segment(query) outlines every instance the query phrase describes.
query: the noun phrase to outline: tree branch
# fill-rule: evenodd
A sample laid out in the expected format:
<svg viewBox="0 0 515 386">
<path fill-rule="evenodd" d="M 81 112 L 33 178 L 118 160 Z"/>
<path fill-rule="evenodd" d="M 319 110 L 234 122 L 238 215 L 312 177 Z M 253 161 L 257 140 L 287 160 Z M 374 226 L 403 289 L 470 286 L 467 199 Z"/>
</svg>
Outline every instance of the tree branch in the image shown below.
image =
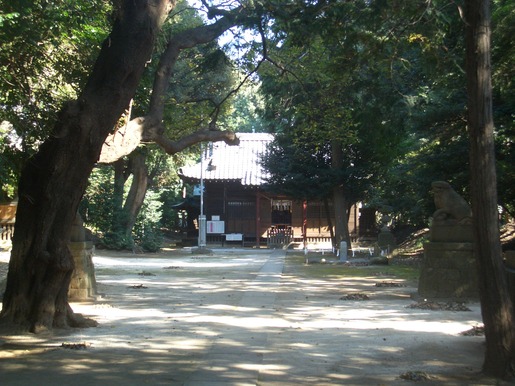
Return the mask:
<svg viewBox="0 0 515 386">
<path fill-rule="evenodd" d="M 236 134 L 230 131 L 214 131 L 208 128 L 206 129 L 202 129 L 184 137 L 177 141 L 173 141 L 163 135 L 156 134 L 156 136 L 152 140 L 161 147 L 167 154 L 172 155 L 181 151 L 190 146 L 200 142 L 212 142 L 223 141 L 229 145 L 239 145 L 239 139 Z"/>
<path fill-rule="evenodd" d="M 159 121 L 163 119 L 166 95 L 175 64 L 182 49 L 193 48 L 197 45 L 207 43 L 212 41 L 229 29 L 237 24 L 238 20 L 242 18 L 241 11 L 241 7 L 232 11 L 214 23 L 209 25 L 203 25 L 177 34 L 170 39 L 165 50 L 161 56 L 157 71 L 154 79 L 153 90 L 150 102 L 150 115 L 155 119 Z"/>
<path fill-rule="evenodd" d="M 141 143 L 155 143 L 163 149 L 167 154 L 172 155 L 185 149 L 190 146 L 203 141 L 211 141 L 209 142 L 223 141 L 230 145 L 239 145 L 239 140 L 234 132 L 230 131 L 222 131 L 215 128 L 211 124 L 206 128 L 201 129 L 176 141 L 171 140 L 164 134 L 166 131 L 162 125 L 152 125 L 153 120 L 143 117 L 139 117 L 132 120 L 114 133 L 110 135 L 104 144 L 102 150 L 98 163 L 103 163 L 107 164 L 112 163 L 123 157 L 128 155 L 134 151 Z"/>
</svg>

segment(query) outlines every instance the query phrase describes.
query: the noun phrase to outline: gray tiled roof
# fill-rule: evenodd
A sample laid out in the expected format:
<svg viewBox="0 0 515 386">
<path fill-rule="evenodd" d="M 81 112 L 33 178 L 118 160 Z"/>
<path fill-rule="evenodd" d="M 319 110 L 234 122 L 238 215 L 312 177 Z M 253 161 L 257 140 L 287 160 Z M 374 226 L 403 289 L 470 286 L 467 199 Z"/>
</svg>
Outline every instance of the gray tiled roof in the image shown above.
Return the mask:
<svg viewBox="0 0 515 386">
<path fill-rule="evenodd" d="M 237 146 L 229 146 L 224 142 L 217 142 L 213 143 L 209 146 L 204 146 L 203 175 L 204 180 L 215 181 L 240 181 L 242 185 L 253 185 L 255 186 L 263 184 L 263 178 L 267 176 L 267 172 L 262 167 L 260 163 L 262 155 L 266 152 L 269 145 L 274 138 L 272 134 L 260 133 L 236 133 L 241 143 Z M 183 167 L 178 171 L 181 178 L 195 180 L 200 180 L 201 176 L 201 163 L 195 165 Z"/>
</svg>

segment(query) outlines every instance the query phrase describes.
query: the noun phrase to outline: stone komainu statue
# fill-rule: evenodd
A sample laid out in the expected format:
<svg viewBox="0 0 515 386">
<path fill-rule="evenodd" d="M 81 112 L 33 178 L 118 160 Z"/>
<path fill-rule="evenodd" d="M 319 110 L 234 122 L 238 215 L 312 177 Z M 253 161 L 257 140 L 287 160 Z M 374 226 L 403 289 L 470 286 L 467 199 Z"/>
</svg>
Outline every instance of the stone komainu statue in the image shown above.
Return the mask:
<svg viewBox="0 0 515 386">
<path fill-rule="evenodd" d="M 432 183 L 432 190 L 434 194 L 434 199 L 436 210 L 433 215 L 433 221 L 440 223 L 468 223 L 471 221 L 472 213 L 470 206 L 451 186 L 451 185 L 444 181 L 436 181 Z"/>
</svg>

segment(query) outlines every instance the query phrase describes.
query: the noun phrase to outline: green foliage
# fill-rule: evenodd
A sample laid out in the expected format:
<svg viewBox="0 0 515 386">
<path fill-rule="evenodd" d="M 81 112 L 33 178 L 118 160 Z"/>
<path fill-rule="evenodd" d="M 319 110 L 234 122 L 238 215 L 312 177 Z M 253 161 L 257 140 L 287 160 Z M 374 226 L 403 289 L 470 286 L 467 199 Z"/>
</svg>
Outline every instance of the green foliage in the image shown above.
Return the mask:
<svg viewBox="0 0 515 386">
<path fill-rule="evenodd" d="M 403 57 L 408 65 L 404 68 L 397 68 L 404 83 L 396 81 L 396 88 L 403 93 L 405 102 L 407 107 L 405 125 L 408 134 L 400 144 L 399 153 L 381 182 L 376 186 L 368 203 L 379 208 L 388 207 L 396 222 L 418 226 L 427 226 L 429 218 L 434 210 L 433 197 L 429 194 L 431 182 L 438 180 L 445 180 L 451 183 L 458 192 L 468 197 L 469 166 L 468 151 L 468 138 L 465 125 L 465 114 L 466 96 L 464 91 L 465 77 L 463 69 L 464 54 L 463 39 L 463 23 L 454 11 L 435 3 L 435 9 L 429 8 L 419 21 L 408 30 L 399 54 Z"/>
<path fill-rule="evenodd" d="M 121 230 L 117 232 L 109 231 L 105 233 L 101 240 L 101 243 L 104 248 L 112 250 L 133 250 L 134 246 L 134 241 L 131 235 L 128 235 Z"/>
<path fill-rule="evenodd" d="M 115 211 L 115 205 L 112 199 L 114 192 L 114 186 L 112 182 L 114 175 L 113 171 L 111 167 L 104 167 L 94 169 L 89 178 L 89 184 L 79 208 L 85 224 L 101 235 L 109 233 L 112 229 L 113 216 Z"/>
<path fill-rule="evenodd" d="M 468 148 L 465 124 L 464 24 L 456 8 L 441 0 L 427 1 L 278 2 L 265 0 L 246 4 L 255 7 L 257 17 L 241 25 L 230 41 L 231 48 L 223 51 L 215 42 L 181 52 L 166 100 L 164 125 L 170 138 L 177 139 L 203 126 L 217 115 L 219 126 L 242 132 L 265 131 L 260 115 L 263 111 L 271 130 L 280 133 L 267 165 L 273 173 L 270 181 L 278 190 L 301 197 L 324 197 L 335 184 L 343 184 L 352 200 L 364 200 L 368 205 L 389 209 L 399 221 L 423 226 L 434 209 L 428 186 L 434 180 L 447 180 L 467 198 L 468 179 Z M 76 97 L 87 76 L 102 41 L 108 34 L 112 6 L 110 1 L 29 0 L 12 1 L 0 0 L 0 164 L 1 200 L 13 199 L 16 194 L 16 182 L 23 163 L 49 134 L 61 105 L 65 100 Z M 494 0 L 492 4 L 493 37 L 492 61 L 499 185 L 499 203 L 508 212 L 515 216 L 515 144 L 514 52 L 515 14 L 511 0 Z M 159 56 L 173 33 L 204 24 L 204 19 L 185 1 L 180 1 L 165 25 L 146 74 L 134 99 L 133 116 L 146 114 Z M 111 182 L 105 171 L 105 181 L 94 175 L 83 205 L 86 219 L 108 239 L 122 233 L 115 224 L 125 218 L 118 203 L 113 203 Z M 175 185 L 175 177 L 169 170 L 178 167 L 191 150 L 175 157 L 175 164 L 165 164 L 160 153 L 151 149 L 148 163 L 154 189 Z M 253 83 L 241 88 L 238 93 L 225 100 L 247 71 L 251 70 L 266 52 L 268 61 L 259 68 L 262 98 Z M 344 167 L 336 172 L 330 170 L 330 140 L 340 140 L 344 151 Z M 260 43 L 261 35 L 252 40 L 243 31 L 255 30 L 259 18 L 267 41 L 265 53 Z M 172 227 L 178 220 L 164 210 L 161 226 Z M 131 244 L 121 236 L 118 245 Z"/>
<path fill-rule="evenodd" d="M 144 203 L 137 217 L 134 228 L 128 234 L 123 224 L 127 224 L 128 214 L 123 208 L 122 202 L 126 199 L 132 178 L 128 178 L 124 183 L 122 197 L 116 196 L 114 184 L 114 166 L 105 166 L 94 169 L 89 180 L 89 185 L 81 203 L 80 210 L 86 226 L 92 229 L 98 236 L 103 246 L 109 249 L 133 249 L 136 245 L 147 251 L 155 252 L 160 248 L 162 241 L 162 229 L 175 230 L 181 228 L 177 216 L 177 212 L 169 207 L 178 201 L 181 193 L 177 175 L 171 172 L 174 166 L 171 157 L 164 156 L 158 152 L 150 152 L 147 161 L 149 173 L 153 186 L 146 194 Z"/>
<path fill-rule="evenodd" d="M 284 35 L 270 53 L 280 58 L 280 63 L 289 63 L 284 70 L 268 65 L 260 73 L 263 80 L 262 90 L 266 95 L 266 115 L 272 126 L 286 138 L 280 141 L 288 148 L 279 155 L 276 147 L 270 156 L 278 156 L 277 160 L 270 159 L 267 165 L 272 174 L 271 183 L 281 185 L 290 184 L 288 191 L 296 196 L 314 196 L 309 186 L 314 186 L 319 196 L 327 196 L 334 186 L 343 186 L 350 202 L 361 201 L 385 173 L 390 162 L 395 159 L 406 127 L 404 118 L 407 108 L 402 96 L 392 90 L 390 57 L 383 52 L 393 48 L 383 41 L 382 30 L 370 31 L 376 27 L 375 16 L 369 15 L 373 10 L 361 3 L 332 5 L 329 12 L 318 18 L 314 27 L 296 28 L 288 36 Z M 340 170 L 330 170 L 331 158 L 330 144 L 336 140 L 341 143 L 344 158 Z M 348 14 L 360 14 L 359 21 L 352 19 Z"/>
<path fill-rule="evenodd" d="M 70 0 L 59 0 L 50 2 L 46 0 L 0 0 L 0 102 L 0 122 L 6 122 L 13 127 L 12 135 L 20 140 L 16 147 L 4 148 L 0 149 L 3 166 L 8 170 L 9 176 L 2 175 L 2 196 L 13 196 L 13 179 L 17 181 L 23 162 L 33 154 L 41 142 L 50 134 L 61 106 L 65 100 L 76 97 L 80 86 L 84 84 L 89 70 L 92 65 L 102 39 L 107 36 L 108 22 L 105 16 L 111 9 L 109 0 L 74 1 Z"/>
<path fill-rule="evenodd" d="M 212 120 L 221 117 L 230 107 L 230 102 L 222 103 L 229 93 L 235 86 L 235 73 L 230 60 L 225 53 L 221 50 L 216 41 L 182 50 L 173 70 L 173 75 L 169 84 L 165 102 L 164 124 L 167 136 L 172 139 L 178 139 L 205 126 Z M 155 74 L 161 55 L 170 39 L 175 34 L 202 25 L 204 21 L 196 10 L 184 0 L 179 1 L 172 15 L 167 19 L 150 63 L 134 99 L 133 115 L 145 115 L 147 111 Z"/>
<path fill-rule="evenodd" d="M 168 135 L 175 139 L 199 128 L 225 112 L 229 107 L 228 103 L 222 103 L 234 86 L 235 78 L 229 60 L 214 42 L 203 46 L 199 46 L 182 53 L 175 67 L 174 76 L 170 84 L 164 121 L 173 122 L 173 131 L 169 130 Z"/>
<path fill-rule="evenodd" d="M 515 169 L 513 165 L 515 165 L 515 125 L 513 124 L 507 126 L 500 126 L 496 139 L 497 151 L 497 165 L 499 192 L 499 203 L 508 214 L 513 218 L 515 218 Z"/>
<path fill-rule="evenodd" d="M 107 34 L 107 22 L 100 15 L 99 10 L 109 11 L 108 2 L 101 0 L 82 2 L 63 0 L 50 2 L 39 0 L 37 1 L 1 1 L 1 9 L 6 13 L 0 25 L 0 39 L 2 46 L 0 57 L 0 83 L 4 89 L 0 97 L 0 105 L 7 107 L 2 110 L 2 118 L 11 122 L 14 126 L 16 131 L 27 143 L 27 147 L 32 146 L 48 134 L 60 105 L 65 100 L 76 96 L 77 89 L 84 81 L 102 40 Z"/>
<path fill-rule="evenodd" d="M 324 163 L 312 163 L 320 151 L 334 138 L 342 141 L 345 161 L 339 176 L 332 176 L 334 184 L 343 182 L 351 197 L 390 214 L 399 222 L 420 226 L 425 226 L 435 207 L 429 191 L 432 180 L 447 180 L 467 198 L 469 177 L 468 142 L 465 124 L 464 26 L 456 9 L 443 2 L 392 2 L 338 2 L 327 4 L 320 13 L 316 6 L 299 9 L 295 17 L 276 19 L 272 25 L 275 39 L 271 38 L 269 53 L 274 59 L 274 65 L 265 66 L 261 73 L 266 103 L 265 112 L 271 126 L 286 138 L 278 140 L 267 163 L 272 175 L 270 182 L 291 194 L 311 196 L 312 178 L 320 182 L 320 191 L 328 191 L 326 172 L 330 153 L 326 150 Z M 495 110 L 500 123 L 498 131 L 500 183 L 504 188 L 500 193 L 500 200 L 507 209 L 514 200 L 513 149 L 513 93 L 507 91 L 512 79 L 512 58 L 513 9 L 505 2 L 499 1 L 494 4 L 494 19 L 501 49 L 494 49 L 494 56 L 500 64 L 497 78 L 505 80 L 498 85 L 499 108 Z"/>
<path fill-rule="evenodd" d="M 264 102 L 262 96 L 259 91 L 259 85 L 251 81 L 247 81 L 232 98 L 230 106 L 220 120 L 220 126 L 236 132 L 246 133 L 257 132 L 266 132 L 265 124 L 261 117 L 262 111 L 264 107 Z"/>
<path fill-rule="evenodd" d="M 11 125 L 6 121 L 0 122 L 0 202 L 5 202 L 13 200 L 16 196 L 17 178 L 20 172 L 22 159 L 21 158 L 17 146 L 18 146 L 12 125 Z"/>
<path fill-rule="evenodd" d="M 162 213 L 162 203 L 160 200 L 160 193 L 151 190 L 147 192 L 144 205 L 140 211 L 133 231 L 135 242 L 145 250 L 151 252 L 155 252 L 159 250 L 162 242 L 162 235 L 160 230 Z"/>
<path fill-rule="evenodd" d="M 158 246 L 159 223 L 161 214 L 160 207 L 161 203 L 157 201 L 155 195 L 150 195 L 138 217 L 133 233 L 128 234 L 122 224 L 126 223 L 128 215 L 118 203 L 114 188 L 114 172 L 112 167 L 106 166 L 94 170 L 90 176 L 88 188 L 82 200 L 80 210 L 86 226 L 92 229 L 98 236 L 101 243 L 105 248 L 119 250 L 127 249 L 132 250 L 136 244 L 147 250 L 155 251 Z"/>
<path fill-rule="evenodd" d="M 103 167 L 94 169 L 89 180 L 89 185 L 84 196 L 79 209 L 84 221 L 86 227 L 91 228 L 99 238 L 103 246 L 109 249 L 120 250 L 133 248 L 133 241 L 131 235 L 127 235 L 125 231 L 118 226 L 126 215 L 121 208 L 117 205 L 115 200 L 113 179 L 114 175 L 112 167 Z"/>
<path fill-rule="evenodd" d="M 298 141 L 292 135 L 278 134 L 263 161 L 264 167 L 271 172 L 270 176 L 267 180 L 267 189 L 273 192 L 287 195 L 294 198 L 306 200 L 328 198 L 331 194 L 331 190 L 334 183 L 334 176 L 331 169 L 330 160 L 330 146 L 320 146 L 308 140 Z"/>
</svg>

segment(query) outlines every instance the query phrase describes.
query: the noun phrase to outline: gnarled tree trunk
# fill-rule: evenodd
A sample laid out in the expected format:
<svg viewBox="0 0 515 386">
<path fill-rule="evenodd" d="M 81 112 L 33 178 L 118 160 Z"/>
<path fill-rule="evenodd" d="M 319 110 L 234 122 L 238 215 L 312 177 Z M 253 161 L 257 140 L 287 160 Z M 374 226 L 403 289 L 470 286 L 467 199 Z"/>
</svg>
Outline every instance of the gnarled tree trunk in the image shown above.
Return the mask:
<svg viewBox="0 0 515 386">
<path fill-rule="evenodd" d="M 13 323 L 24 327 L 33 332 L 56 327 L 75 326 L 95 323 L 79 318 L 69 307 L 67 294 L 73 267 L 73 261 L 67 245 L 73 220 L 92 168 L 97 160 L 106 137 L 128 105 L 134 94 L 153 47 L 156 36 L 163 21 L 175 4 L 172 0 L 122 0 L 112 32 L 105 41 L 87 84 L 77 100 L 66 105 L 61 112 L 52 137 L 41 146 L 36 156 L 30 159 L 22 173 L 19 185 L 19 200 L 13 244 L 1 317 L 2 322 Z"/>
</svg>

